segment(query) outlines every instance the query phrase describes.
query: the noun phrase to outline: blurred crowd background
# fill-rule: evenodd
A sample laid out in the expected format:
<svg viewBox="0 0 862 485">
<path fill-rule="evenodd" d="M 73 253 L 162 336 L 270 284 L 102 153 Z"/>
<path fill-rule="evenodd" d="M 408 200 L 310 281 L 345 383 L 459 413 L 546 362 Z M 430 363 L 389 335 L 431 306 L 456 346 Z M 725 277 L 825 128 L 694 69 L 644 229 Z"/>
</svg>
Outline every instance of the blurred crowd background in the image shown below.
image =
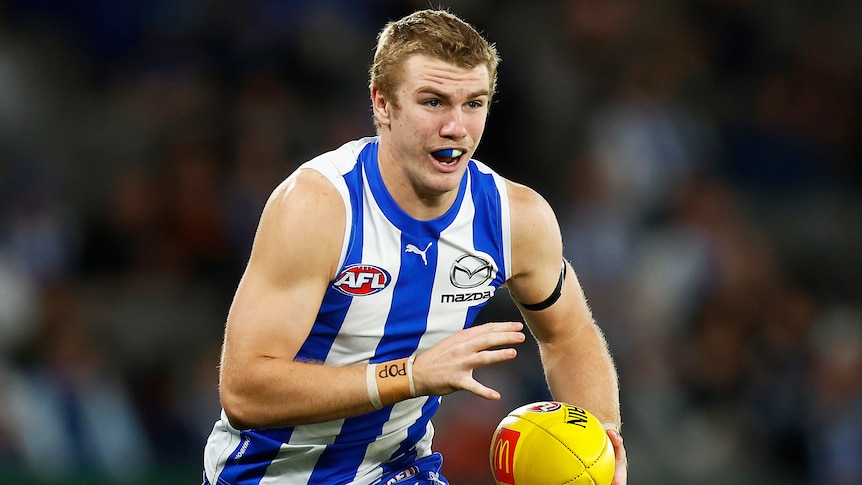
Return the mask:
<svg viewBox="0 0 862 485">
<path fill-rule="evenodd" d="M 563 225 L 565 248 L 619 365 L 631 484 L 861 484 L 862 474 L 862 172 L 860 145 L 862 3 L 852 0 L 497 0 L 445 2 L 364 0 L 156 0 L 124 1 L 4 0 L 0 2 L 0 483 L 199 483 L 202 446 L 218 414 L 217 363 L 226 310 L 247 258 L 260 211 L 271 190 L 299 164 L 350 139 L 373 134 L 366 76 L 378 30 L 385 22 L 429 5 L 449 7 L 495 41 L 502 57 L 499 88 L 478 157 L 506 176 L 538 189 L 553 205 Z M 548 397 L 533 344 L 527 343 L 515 363 L 480 371 L 480 379 L 505 393 L 500 403 L 462 394 L 447 396 L 436 423 L 447 475 L 455 485 L 492 485 L 487 457 L 491 433 L 506 411 Z M 484 310 L 483 320 L 519 318 L 504 292 Z"/>
</svg>

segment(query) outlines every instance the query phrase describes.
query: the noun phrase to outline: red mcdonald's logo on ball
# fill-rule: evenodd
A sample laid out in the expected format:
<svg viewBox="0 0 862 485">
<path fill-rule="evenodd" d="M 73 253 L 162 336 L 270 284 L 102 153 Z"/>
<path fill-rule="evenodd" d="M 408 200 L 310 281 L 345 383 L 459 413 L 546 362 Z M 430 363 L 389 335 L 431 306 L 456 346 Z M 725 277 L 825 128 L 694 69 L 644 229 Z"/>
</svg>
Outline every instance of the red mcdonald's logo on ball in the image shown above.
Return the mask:
<svg viewBox="0 0 862 485">
<path fill-rule="evenodd" d="M 520 432 L 503 427 L 499 431 L 496 437 L 493 448 L 493 470 L 494 476 L 497 482 L 511 485 L 515 485 L 514 470 L 514 458 L 516 446 L 520 436 Z"/>
</svg>

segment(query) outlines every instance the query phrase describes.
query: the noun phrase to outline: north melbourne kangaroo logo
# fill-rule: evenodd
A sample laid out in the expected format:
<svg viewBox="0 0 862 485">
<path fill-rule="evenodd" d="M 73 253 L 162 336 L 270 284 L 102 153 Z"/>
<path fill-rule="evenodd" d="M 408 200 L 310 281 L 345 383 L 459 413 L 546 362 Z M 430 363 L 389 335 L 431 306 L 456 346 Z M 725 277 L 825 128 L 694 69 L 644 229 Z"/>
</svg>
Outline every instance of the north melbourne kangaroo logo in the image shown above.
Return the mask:
<svg viewBox="0 0 862 485">
<path fill-rule="evenodd" d="M 418 247 L 412 244 L 407 244 L 405 248 L 405 252 L 420 255 L 424 263 L 427 267 L 427 259 L 426 254 L 428 250 L 432 244 L 432 242 L 429 242 L 424 250 L 419 249 Z"/>
</svg>

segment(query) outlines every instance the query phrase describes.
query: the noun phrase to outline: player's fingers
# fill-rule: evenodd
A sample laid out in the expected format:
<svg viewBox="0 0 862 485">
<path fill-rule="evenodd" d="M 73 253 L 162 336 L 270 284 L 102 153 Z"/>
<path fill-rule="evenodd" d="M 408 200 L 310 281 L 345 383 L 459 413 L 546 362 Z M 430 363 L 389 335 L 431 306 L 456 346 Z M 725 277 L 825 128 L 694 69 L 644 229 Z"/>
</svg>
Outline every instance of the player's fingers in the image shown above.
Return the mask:
<svg viewBox="0 0 862 485">
<path fill-rule="evenodd" d="M 619 431 L 615 429 L 608 429 L 607 432 L 611 440 L 615 453 L 616 457 L 625 461 L 626 455 L 623 439 Z"/>
<path fill-rule="evenodd" d="M 471 379 L 463 385 L 462 389 L 473 393 L 479 396 L 489 400 L 499 400 L 501 396 L 499 392 L 493 389 L 487 387 L 483 385 L 474 379 Z"/>
<path fill-rule="evenodd" d="M 477 336 L 472 342 L 472 351 L 479 351 L 495 347 L 519 344 L 525 341 L 526 338 L 523 332 L 517 331 L 507 331 L 503 332 L 495 332 Z"/>
<path fill-rule="evenodd" d="M 519 332 L 523 330 L 524 326 L 523 322 L 513 321 L 500 321 L 498 322 L 489 322 L 481 325 L 477 325 L 465 330 L 469 335 L 494 333 L 499 332 Z"/>
<path fill-rule="evenodd" d="M 511 360 L 517 357 L 517 350 L 512 348 L 503 348 L 505 349 L 488 350 L 477 353 L 475 358 L 477 364 L 473 368 Z"/>
<path fill-rule="evenodd" d="M 457 349 L 461 349 L 465 352 L 472 353 L 497 345 L 509 345 L 521 342 L 525 339 L 522 332 L 523 324 L 519 322 L 492 322 L 462 330 L 448 337 L 437 344 L 444 353 Z"/>
<path fill-rule="evenodd" d="M 469 352 L 475 352 L 494 347 L 501 346 L 512 345 L 524 342 L 526 338 L 523 332 L 523 324 L 520 322 L 492 322 L 468 329 L 460 336 L 465 340 L 461 340 Z"/>
<path fill-rule="evenodd" d="M 627 458 L 622 436 L 619 432 L 613 429 L 609 429 L 607 432 L 613 446 L 615 454 L 615 471 L 613 480 L 611 485 L 626 485 L 627 481 L 627 475 L 628 467 Z"/>
<path fill-rule="evenodd" d="M 517 321 L 505 321 L 503 322 L 491 322 L 485 325 L 490 330 L 497 332 L 521 332 L 524 328 L 524 323 Z"/>
</svg>

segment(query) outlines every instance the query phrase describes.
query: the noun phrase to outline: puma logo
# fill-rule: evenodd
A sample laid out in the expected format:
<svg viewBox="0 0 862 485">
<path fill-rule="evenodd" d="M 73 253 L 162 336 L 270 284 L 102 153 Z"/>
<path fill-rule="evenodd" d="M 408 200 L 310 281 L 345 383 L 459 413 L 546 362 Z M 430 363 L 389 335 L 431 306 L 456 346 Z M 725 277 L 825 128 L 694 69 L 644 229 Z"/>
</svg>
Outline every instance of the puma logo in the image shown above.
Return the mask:
<svg viewBox="0 0 862 485">
<path fill-rule="evenodd" d="M 419 249 L 418 247 L 412 244 L 407 244 L 405 248 L 405 252 L 419 255 L 422 259 L 424 264 L 427 265 L 427 260 L 426 253 L 432 244 L 432 242 L 429 242 L 424 250 Z"/>
<path fill-rule="evenodd" d="M 441 485 L 445 485 L 447 483 L 440 479 L 440 474 L 436 472 L 430 470 L 429 475 L 429 479 L 435 484 Z"/>
</svg>

